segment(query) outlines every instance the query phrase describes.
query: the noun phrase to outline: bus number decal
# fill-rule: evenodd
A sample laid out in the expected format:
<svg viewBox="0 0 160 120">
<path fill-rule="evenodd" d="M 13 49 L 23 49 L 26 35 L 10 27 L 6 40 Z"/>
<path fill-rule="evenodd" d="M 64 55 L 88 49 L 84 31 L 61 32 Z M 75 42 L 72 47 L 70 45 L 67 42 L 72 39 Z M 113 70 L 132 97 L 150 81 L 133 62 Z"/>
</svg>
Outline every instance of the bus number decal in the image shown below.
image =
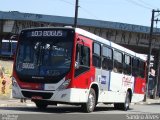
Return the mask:
<svg viewBox="0 0 160 120">
<path fill-rule="evenodd" d="M 34 69 L 34 64 L 32 63 L 23 63 L 22 66 L 22 68 L 27 69 Z"/>
</svg>

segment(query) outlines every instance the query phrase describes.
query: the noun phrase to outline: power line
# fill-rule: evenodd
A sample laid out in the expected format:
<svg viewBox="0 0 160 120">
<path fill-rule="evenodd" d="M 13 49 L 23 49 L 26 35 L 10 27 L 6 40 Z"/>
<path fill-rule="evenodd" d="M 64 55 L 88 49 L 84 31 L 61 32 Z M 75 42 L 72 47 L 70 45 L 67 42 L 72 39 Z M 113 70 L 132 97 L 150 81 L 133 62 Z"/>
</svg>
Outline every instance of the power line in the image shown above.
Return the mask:
<svg viewBox="0 0 160 120">
<path fill-rule="evenodd" d="M 126 0 L 126 1 L 138 6 L 143 8 L 151 10 L 153 8 L 149 7 L 148 7 L 137 2 L 133 0 Z"/>
<path fill-rule="evenodd" d="M 89 11 L 83 7 L 79 6 L 79 9 L 80 7 L 82 11 L 83 9 L 83 11 L 97 19 L 99 18 L 93 14 Z M 73 6 L 75 6 L 75 4 L 67 1 L 65 0 L 59 0 Z"/>
<path fill-rule="evenodd" d="M 154 17 L 156 18 L 160 16 L 160 13 L 159 13 Z"/>
<path fill-rule="evenodd" d="M 63 0 L 59 0 L 61 1 L 74 6 L 76 4 Z"/>
<path fill-rule="evenodd" d="M 154 8 L 158 8 L 157 7 L 152 5 L 148 3 L 143 1 L 144 0 L 137 0 L 140 2 L 146 5 L 147 6 Z"/>
<path fill-rule="evenodd" d="M 86 9 L 81 7 L 80 5 L 80 7 L 83 11 L 97 19 L 99 19 L 99 18 Z"/>
</svg>

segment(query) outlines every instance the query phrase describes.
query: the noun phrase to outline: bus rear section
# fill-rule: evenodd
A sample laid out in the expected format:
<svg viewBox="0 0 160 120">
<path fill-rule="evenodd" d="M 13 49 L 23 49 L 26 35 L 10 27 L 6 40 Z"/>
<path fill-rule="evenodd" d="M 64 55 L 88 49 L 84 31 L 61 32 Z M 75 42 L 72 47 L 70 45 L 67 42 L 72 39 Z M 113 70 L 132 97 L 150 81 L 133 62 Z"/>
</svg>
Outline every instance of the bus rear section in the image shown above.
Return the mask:
<svg viewBox="0 0 160 120">
<path fill-rule="evenodd" d="M 35 103 L 38 108 L 42 109 L 46 108 L 50 104 L 65 103 L 81 105 L 82 110 L 86 112 L 92 112 L 95 108 L 98 103 L 104 103 L 109 104 L 114 103 L 115 107 L 119 109 L 128 110 L 130 102 L 132 97 L 135 92 L 134 90 L 136 86 L 136 76 L 132 75 L 132 67 L 133 65 L 132 60 L 135 56 L 136 53 L 129 51 L 124 48 L 109 41 L 99 37 L 93 34 L 78 28 L 37 28 L 35 29 L 27 29 L 22 31 L 19 37 L 18 46 L 15 59 L 13 70 L 13 76 L 12 80 L 13 84 L 12 91 L 13 97 L 18 99 L 23 98 L 31 99 Z M 143 96 L 143 93 L 137 92 L 137 96 L 142 93 Z"/>
</svg>

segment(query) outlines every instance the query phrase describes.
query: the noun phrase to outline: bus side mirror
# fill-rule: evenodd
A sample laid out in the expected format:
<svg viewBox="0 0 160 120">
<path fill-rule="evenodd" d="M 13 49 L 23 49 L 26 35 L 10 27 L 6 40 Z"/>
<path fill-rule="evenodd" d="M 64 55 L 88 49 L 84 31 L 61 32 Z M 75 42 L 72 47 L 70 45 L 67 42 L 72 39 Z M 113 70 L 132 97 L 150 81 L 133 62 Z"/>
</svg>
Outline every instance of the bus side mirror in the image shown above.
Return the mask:
<svg viewBox="0 0 160 120">
<path fill-rule="evenodd" d="M 75 69 L 79 69 L 79 64 L 76 60 L 75 65 Z"/>
<path fill-rule="evenodd" d="M 76 54 L 77 55 L 75 63 L 75 69 L 79 69 L 80 61 L 80 47 L 81 46 L 77 45 Z"/>
</svg>

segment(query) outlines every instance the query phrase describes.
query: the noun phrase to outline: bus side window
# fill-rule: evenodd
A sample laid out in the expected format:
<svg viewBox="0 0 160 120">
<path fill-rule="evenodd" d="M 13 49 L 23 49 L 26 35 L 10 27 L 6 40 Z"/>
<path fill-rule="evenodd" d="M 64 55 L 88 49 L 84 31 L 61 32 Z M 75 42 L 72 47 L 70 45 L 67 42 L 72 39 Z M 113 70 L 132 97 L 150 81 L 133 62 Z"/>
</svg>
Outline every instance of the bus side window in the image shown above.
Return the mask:
<svg viewBox="0 0 160 120">
<path fill-rule="evenodd" d="M 84 46 L 78 44 L 76 50 L 76 58 L 75 73 L 75 77 L 89 70 L 90 68 L 90 49 L 88 47 Z"/>
<path fill-rule="evenodd" d="M 102 51 L 102 69 L 107 70 L 112 70 L 113 68 L 113 56 L 112 58 L 113 54 L 113 53 L 112 49 L 111 49 L 107 47 L 103 46 Z"/>
<path fill-rule="evenodd" d="M 90 51 L 88 47 L 82 46 L 81 50 L 82 52 L 81 51 L 82 55 L 80 55 L 84 57 L 80 57 L 83 59 L 81 61 L 82 65 L 89 67 L 90 65 Z"/>
<path fill-rule="evenodd" d="M 89 68 L 90 64 L 90 52 L 89 48 L 81 45 L 77 45 L 76 52 L 76 63 L 77 61 L 79 65 L 81 65 L 88 66 Z"/>
<path fill-rule="evenodd" d="M 123 71 L 123 54 L 122 53 L 118 51 L 114 51 L 113 60 L 114 58 L 114 66 L 113 71 L 115 72 L 122 73 Z"/>
<path fill-rule="evenodd" d="M 143 78 L 144 78 L 145 70 L 145 62 L 144 62 L 141 60 L 140 59 L 139 66 L 139 75 Z"/>
<path fill-rule="evenodd" d="M 101 66 L 101 45 L 97 43 L 93 43 L 93 61 L 92 59 L 93 66 L 97 67 L 98 68 L 102 67 Z"/>
<path fill-rule="evenodd" d="M 133 58 L 132 61 L 132 75 L 136 77 L 139 76 L 139 60 L 135 58 Z"/>
<path fill-rule="evenodd" d="M 124 67 L 123 71 L 124 69 L 124 74 L 126 74 L 130 75 L 131 73 L 131 57 L 128 55 L 124 55 Z"/>
</svg>

